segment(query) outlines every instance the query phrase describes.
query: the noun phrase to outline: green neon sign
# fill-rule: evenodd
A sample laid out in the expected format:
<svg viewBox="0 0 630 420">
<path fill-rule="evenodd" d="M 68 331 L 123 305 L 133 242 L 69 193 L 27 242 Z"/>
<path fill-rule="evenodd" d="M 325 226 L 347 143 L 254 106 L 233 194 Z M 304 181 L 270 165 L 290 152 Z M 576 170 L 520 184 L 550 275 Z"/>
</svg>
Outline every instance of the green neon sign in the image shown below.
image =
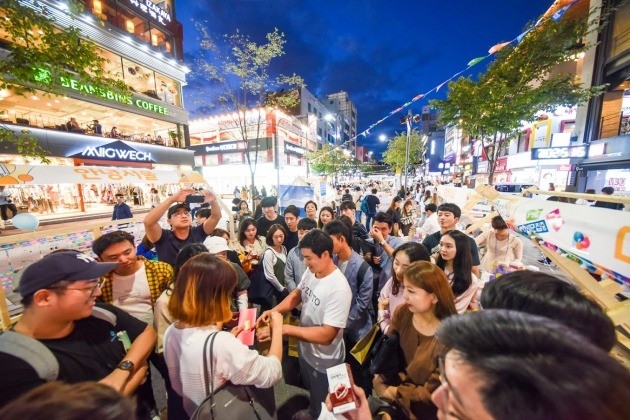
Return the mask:
<svg viewBox="0 0 630 420">
<path fill-rule="evenodd" d="M 167 108 L 161 105 L 138 98 L 135 99 L 129 96 L 120 94 L 107 90 L 77 81 L 77 80 L 64 77 L 60 77 L 60 81 L 62 86 L 88 95 L 97 96 L 107 100 L 113 101 L 136 107 L 148 111 L 163 115 L 169 115 Z M 36 81 L 48 84 L 52 83 L 52 74 L 47 69 L 37 69 L 38 73 L 33 77 Z"/>
</svg>

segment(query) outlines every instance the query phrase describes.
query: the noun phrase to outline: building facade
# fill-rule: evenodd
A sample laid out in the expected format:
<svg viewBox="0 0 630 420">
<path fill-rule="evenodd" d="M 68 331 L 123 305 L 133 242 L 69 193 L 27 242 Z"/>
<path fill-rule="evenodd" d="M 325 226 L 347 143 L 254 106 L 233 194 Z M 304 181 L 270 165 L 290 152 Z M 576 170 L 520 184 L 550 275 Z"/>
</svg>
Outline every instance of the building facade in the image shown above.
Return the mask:
<svg viewBox="0 0 630 420">
<path fill-rule="evenodd" d="M 355 154 L 357 143 L 357 124 L 358 118 L 356 106 L 350 99 L 346 91 L 341 91 L 333 94 L 328 94 L 323 102 L 329 111 L 335 116 L 336 122 L 339 126 L 338 133 L 337 144 L 343 144 L 353 139 L 349 146 L 351 153 Z"/>
<path fill-rule="evenodd" d="M 132 93 L 128 95 L 119 95 L 112 92 L 93 93 L 94 89 L 71 79 L 60 79 L 64 90 L 55 96 L 41 90 L 24 98 L 8 90 L 0 91 L 0 125 L 19 134 L 25 132 L 50 154 L 53 165 L 70 166 L 94 165 L 112 167 L 169 170 L 193 168 L 193 152 L 186 150 L 188 131 L 188 113 L 184 110 L 181 94 L 188 69 L 183 65 L 182 26 L 175 18 L 173 1 L 129 0 L 84 0 L 85 11 L 75 19 L 71 18 L 63 2 L 44 1 L 56 26 L 61 29 L 73 26 L 79 30 L 82 38 L 88 38 L 95 43 L 100 54 L 108 60 L 104 69 L 126 83 Z M 113 195 L 122 191 L 139 206 L 148 200 L 150 187 L 159 187 L 164 195 L 171 186 L 143 185 L 120 185 L 114 181 L 108 185 L 81 185 L 55 184 L 11 187 L 18 205 L 25 211 L 35 209 L 58 212 L 100 209 L 114 202 Z M 8 164 L 38 163 L 22 157 L 15 146 L 8 144 L 0 156 L 0 162 Z M 10 45 L 0 43 L 0 60 L 10 52 Z"/>
<path fill-rule="evenodd" d="M 282 185 L 290 185 L 296 177 L 309 177 L 306 155 L 317 149 L 317 143 L 313 137 L 308 134 L 306 125 L 297 117 L 278 110 L 267 112 L 264 108 L 248 110 L 245 114 L 222 114 L 190 121 L 190 149 L 194 151 L 195 167 L 200 168 L 204 177 L 218 193 L 231 194 L 236 187 L 251 189 L 251 170 L 255 172 L 255 185 L 261 192 L 263 185 L 268 193 Z"/>
</svg>

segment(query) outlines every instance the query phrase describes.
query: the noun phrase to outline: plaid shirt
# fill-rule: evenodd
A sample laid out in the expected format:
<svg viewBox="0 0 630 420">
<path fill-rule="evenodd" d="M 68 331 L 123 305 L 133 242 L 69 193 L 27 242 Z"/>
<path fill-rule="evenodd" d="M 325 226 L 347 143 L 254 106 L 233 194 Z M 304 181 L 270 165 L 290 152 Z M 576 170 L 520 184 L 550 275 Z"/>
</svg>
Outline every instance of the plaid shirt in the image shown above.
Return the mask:
<svg viewBox="0 0 630 420">
<path fill-rule="evenodd" d="M 151 301 L 153 305 L 165 289 L 172 283 L 174 276 L 174 269 L 170 264 L 159 261 L 150 261 L 139 255 L 138 259 L 144 262 L 148 282 L 151 295 Z M 101 288 L 102 294 L 99 298 L 100 301 L 112 304 L 113 302 L 113 291 L 112 282 L 113 272 L 110 273 L 102 277 L 104 282 Z"/>
</svg>

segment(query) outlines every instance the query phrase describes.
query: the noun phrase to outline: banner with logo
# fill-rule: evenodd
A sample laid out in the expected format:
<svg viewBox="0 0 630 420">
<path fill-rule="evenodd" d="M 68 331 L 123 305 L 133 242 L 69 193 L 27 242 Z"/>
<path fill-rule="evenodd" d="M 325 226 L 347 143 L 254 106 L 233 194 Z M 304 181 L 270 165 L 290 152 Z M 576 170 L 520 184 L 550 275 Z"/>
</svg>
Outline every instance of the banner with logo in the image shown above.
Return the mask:
<svg viewBox="0 0 630 420">
<path fill-rule="evenodd" d="M 630 218 L 627 212 L 602 208 L 550 201 L 538 198 L 522 198 L 515 201 L 499 198 L 495 202 L 495 207 L 513 229 L 527 237 L 540 238 L 543 245 L 578 263 L 585 269 L 593 274 L 604 275 L 621 284 L 630 285 Z"/>
<path fill-rule="evenodd" d="M 115 183 L 158 183 L 162 184 L 185 183 L 205 183 L 203 177 L 197 172 L 183 172 L 145 169 L 141 168 L 119 168 L 96 166 L 64 166 L 42 165 L 22 165 L 0 164 L 0 185 L 37 185 L 48 184 Z"/>
</svg>

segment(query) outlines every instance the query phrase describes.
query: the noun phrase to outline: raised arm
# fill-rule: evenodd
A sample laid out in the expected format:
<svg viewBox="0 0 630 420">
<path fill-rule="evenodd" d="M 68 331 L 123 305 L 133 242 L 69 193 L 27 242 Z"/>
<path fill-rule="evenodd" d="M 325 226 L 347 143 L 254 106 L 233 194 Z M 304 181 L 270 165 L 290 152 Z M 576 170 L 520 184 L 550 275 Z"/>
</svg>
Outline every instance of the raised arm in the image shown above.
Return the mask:
<svg viewBox="0 0 630 420">
<path fill-rule="evenodd" d="M 175 203 L 185 201 L 186 196 L 194 193 L 195 189 L 182 189 L 176 194 L 166 198 L 157 206 L 150 211 L 145 217 L 144 220 L 145 232 L 149 241 L 154 243 L 158 241 L 162 234 L 162 230 L 158 222 L 167 211 L 169 207 Z"/>
</svg>

